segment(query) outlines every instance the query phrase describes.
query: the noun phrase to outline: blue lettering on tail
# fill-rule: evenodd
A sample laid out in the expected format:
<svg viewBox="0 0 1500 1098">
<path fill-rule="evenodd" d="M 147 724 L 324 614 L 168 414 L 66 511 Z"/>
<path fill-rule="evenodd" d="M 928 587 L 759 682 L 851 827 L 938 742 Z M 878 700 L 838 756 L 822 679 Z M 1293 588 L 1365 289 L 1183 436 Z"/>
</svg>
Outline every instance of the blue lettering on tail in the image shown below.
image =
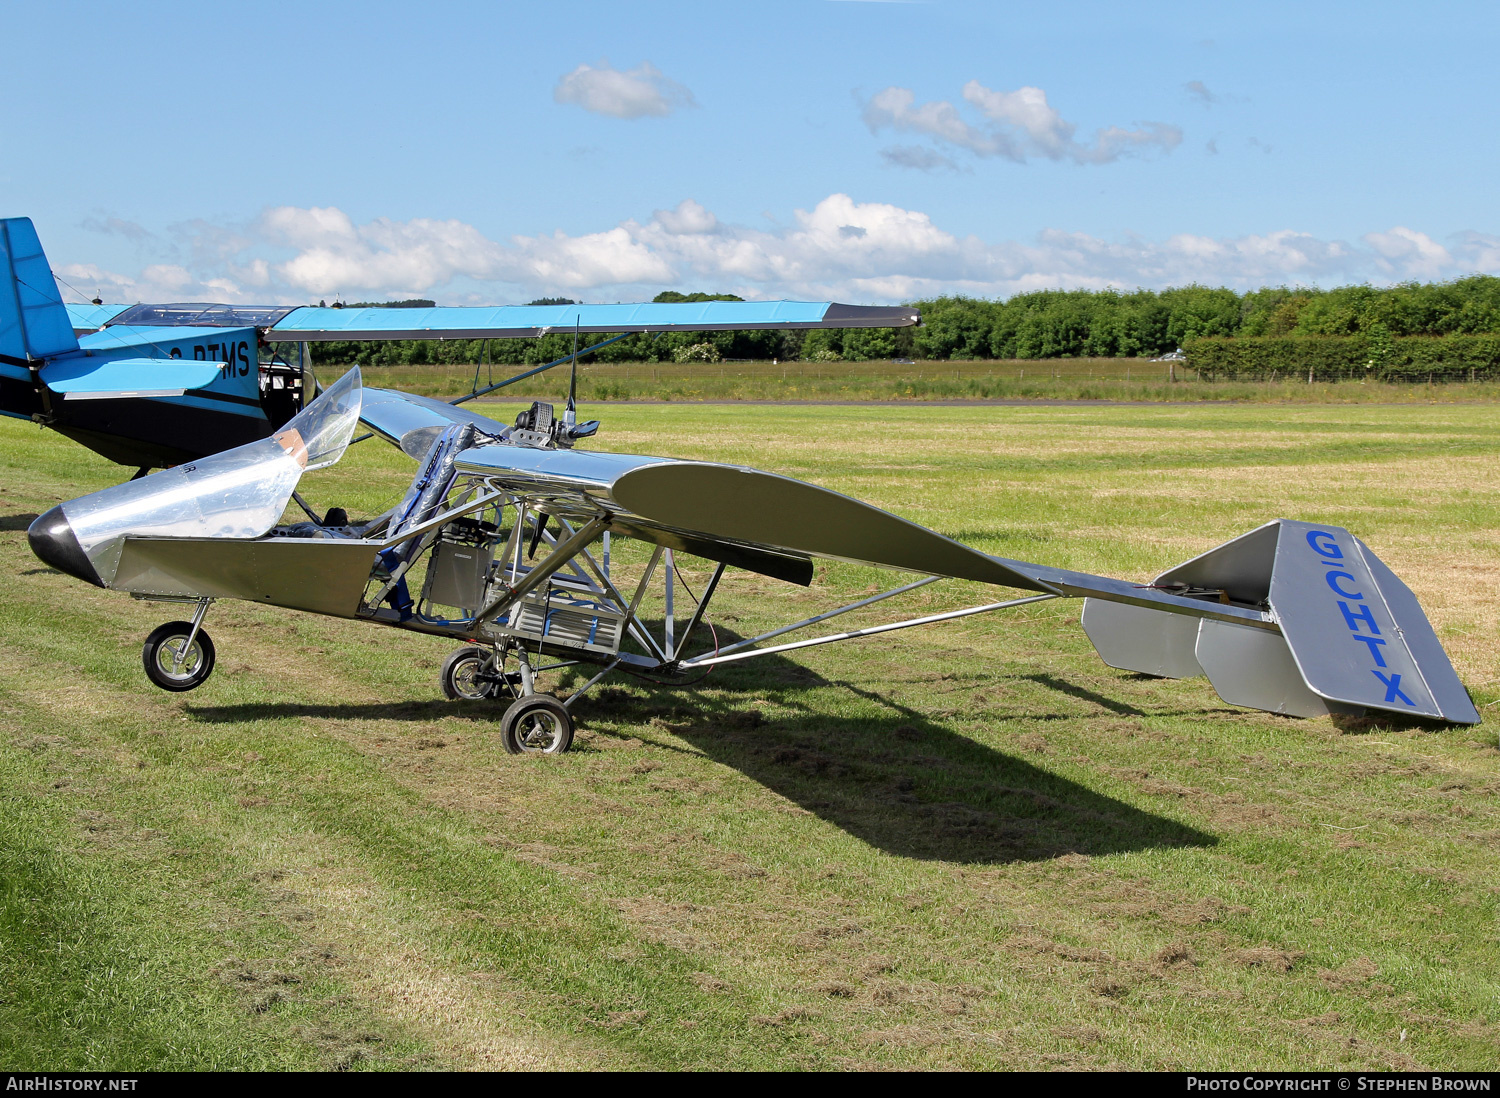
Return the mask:
<svg viewBox="0 0 1500 1098">
<path fill-rule="evenodd" d="M 1366 646 L 1370 656 L 1378 669 L 1388 666 L 1381 651 L 1387 644 L 1376 621 L 1371 607 L 1358 587 L 1358 580 L 1351 572 L 1340 570 L 1331 570 L 1325 573 L 1325 580 L 1331 590 L 1341 597 L 1337 604 L 1355 641 Z M 1321 565 L 1338 567 L 1346 557 L 1332 532 L 1314 529 L 1305 535 L 1308 545 L 1322 557 Z M 1415 703 L 1400 689 L 1401 673 L 1384 674 L 1379 670 L 1370 670 L 1386 688 L 1384 703 L 1389 704 L 1399 702 L 1415 707 Z M 1350 601 L 1360 604 L 1351 607 Z"/>
<path fill-rule="evenodd" d="M 1336 593 L 1351 600 L 1362 601 L 1364 597 L 1361 593 L 1346 591 L 1338 584 L 1338 579 L 1342 578 L 1354 583 L 1355 577 L 1346 571 L 1331 571 L 1325 574 L 1326 582 Z"/>
<path fill-rule="evenodd" d="M 1332 535 L 1326 531 L 1312 530 L 1307 533 L 1307 542 L 1316 552 L 1323 556 L 1342 559 L 1343 554 L 1341 549 Z"/>
<path fill-rule="evenodd" d="M 1400 683 L 1401 677 L 1400 673 L 1394 673 L 1388 677 L 1377 670 L 1371 671 L 1386 687 L 1385 702 L 1389 703 L 1398 699 L 1408 705 L 1414 706 L 1416 704 L 1400 690 Z"/>
<path fill-rule="evenodd" d="M 1367 645 L 1371 655 L 1379 668 L 1387 666 L 1379 649 L 1386 643 L 1383 639 L 1356 634 L 1353 639 Z"/>
<path fill-rule="evenodd" d="M 1380 630 L 1368 605 L 1353 609 L 1345 602 L 1340 600 L 1338 604 L 1350 629 L 1355 632 L 1359 632 L 1359 622 L 1363 621 L 1374 635 L 1380 635 Z"/>
</svg>

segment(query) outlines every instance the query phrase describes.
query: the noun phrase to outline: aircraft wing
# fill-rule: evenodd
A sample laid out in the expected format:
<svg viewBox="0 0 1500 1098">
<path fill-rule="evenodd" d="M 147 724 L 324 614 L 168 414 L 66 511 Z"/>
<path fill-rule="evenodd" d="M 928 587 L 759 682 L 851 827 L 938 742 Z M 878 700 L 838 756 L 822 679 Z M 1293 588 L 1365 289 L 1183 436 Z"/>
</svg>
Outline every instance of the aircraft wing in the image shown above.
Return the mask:
<svg viewBox="0 0 1500 1098">
<path fill-rule="evenodd" d="M 379 388 L 364 388 L 360 420 L 385 440 L 397 446 L 414 459 L 421 461 L 436 435 L 453 424 L 472 424 L 480 430 L 498 436 L 507 429 L 504 424 L 466 409 L 436 399 Z"/>
<path fill-rule="evenodd" d="M 341 309 L 306 307 L 295 309 L 266 329 L 265 338 L 273 342 L 455 338 L 533 338 L 552 332 L 598 333 L 885 327 L 907 327 L 921 322 L 918 310 L 905 306 L 859 306 L 825 302 L 715 302 L 685 303 L 597 304 L 554 306 L 438 307 L 422 309 L 388 308 Z"/>
<path fill-rule="evenodd" d="M 490 446 L 460 452 L 454 466 L 461 472 L 488 476 L 499 487 L 546 502 L 547 509 L 569 518 L 586 519 L 603 509 L 612 515 L 612 530 L 806 585 L 811 577 L 810 557 L 818 557 L 1041 591 L 1053 589 L 990 556 L 851 497 L 787 477 L 739 466 L 621 454 Z M 743 564 L 727 554 L 746 553 L 756 564 Z M 785 575 L 766 566 L 783 560 Z"/>
</svg>

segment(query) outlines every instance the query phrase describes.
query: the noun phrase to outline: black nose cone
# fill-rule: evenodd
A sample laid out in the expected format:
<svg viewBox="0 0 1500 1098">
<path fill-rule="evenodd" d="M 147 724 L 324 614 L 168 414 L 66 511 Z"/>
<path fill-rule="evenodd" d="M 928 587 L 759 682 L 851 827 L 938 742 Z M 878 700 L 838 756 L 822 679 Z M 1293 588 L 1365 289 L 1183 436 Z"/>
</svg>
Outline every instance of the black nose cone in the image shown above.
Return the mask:
<svg viewBox="0 0 1500 1098">
<path fill-rule="evenodd" d="M 100 587 L 104 586 L 96 570 L 82 548 L 61 506 L 55 506 L 35 520 L 28 529 L 28 540 L 35 555 L 45 563 L 65 573 Z"/>
</svg>

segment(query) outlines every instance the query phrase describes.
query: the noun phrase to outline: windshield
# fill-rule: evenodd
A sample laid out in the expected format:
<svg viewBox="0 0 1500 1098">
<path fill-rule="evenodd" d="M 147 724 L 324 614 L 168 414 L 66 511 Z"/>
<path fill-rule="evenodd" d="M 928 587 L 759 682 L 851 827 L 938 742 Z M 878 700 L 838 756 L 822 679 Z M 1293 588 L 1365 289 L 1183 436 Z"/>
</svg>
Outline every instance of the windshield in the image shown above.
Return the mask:
<svg viewBox="0 0 1500 1098">
<path fill-rule="evenodd" d="M 296 306 L 240 306 L 204 303 L 178 303 L 174 304 L 136 305 L 128 308 L 112 318 L 111 324 L 150 326 L 248 327 L 270 327 L 295 310 Z"/>
<path fill-rule="evenodd" d="M 83 549 L 103 578 L 113 575 L 119 552 L 119 539 L 124 536 L 255 538 L 267 533 L 280 518 L 303 472 L 333 464 L 344 454 L 358 421 L 361 385 L 359 370 L 355 367 L 271 437 L 69 501 L 61 506 Z"/>
<path fill-rule="evenodd" d="M 303 467 L 309 471 L 332 465 L 341 458 L 351 439 L 358 422 L 361 408 L 361 379 L 359 369 L 355 367 L 347 373 L 283 426 L 273 437 L 292 453 L 301 453 Z"/>
</svg>

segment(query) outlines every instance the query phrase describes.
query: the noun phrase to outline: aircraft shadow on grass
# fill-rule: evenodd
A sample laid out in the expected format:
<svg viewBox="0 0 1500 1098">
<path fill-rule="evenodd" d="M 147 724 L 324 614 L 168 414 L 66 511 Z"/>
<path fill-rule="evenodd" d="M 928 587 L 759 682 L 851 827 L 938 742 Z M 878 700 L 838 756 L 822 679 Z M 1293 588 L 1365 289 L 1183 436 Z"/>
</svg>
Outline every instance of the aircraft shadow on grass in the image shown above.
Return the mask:
<svg viewBox="0 0 1500 1098">
<path fill-rule="evenodd" d="M 25 532 L 39 515 L 35 513 L 23 513 L 12 515 L 0 516 L 0 532 Z"/>
<path fill-rule="evenodd" d="M 938 720 L 876 692 L 847 682 L 829 682 L 808 668 L 779 656 L 768 656 L 750 665 L 725 665 L 711 680 L 711 693 L 645 683 L 645 694 L 598 686 L 575 706 L 582 726 L 603 737 L 639 739 L 663 750 L 684 750 L 668 741 L 667 733 L 880 850 L 896 856 L 974 864 L 995 864 L 1046 859 L 1069 853 L 1101 855 L 1151 849 L 1215 845 L 1216 837 L 1134 806 L 953 731 Z M 345 720 L 401 720 L 424 723 L 452 716 L 496 726 L 506 703 L 457 703 L 437 700 L 370 704 L 265 704 L 185 707 L 194 720 L 216 723 L 294 717 Z M 849 690 L 883 707 L 883 714 L 843 717 L 812 710 L 802 699 L 808 689 L 828 686 Z M 1050 675 L 1024 677 L 1118 713 L 1141 713 Z M 564 698 L 588 677 L 587 669 L 568 669 L 555 691 Z M 793 716 L 768 718 L 752 702 L 761 698 Z"/>
</svg>

